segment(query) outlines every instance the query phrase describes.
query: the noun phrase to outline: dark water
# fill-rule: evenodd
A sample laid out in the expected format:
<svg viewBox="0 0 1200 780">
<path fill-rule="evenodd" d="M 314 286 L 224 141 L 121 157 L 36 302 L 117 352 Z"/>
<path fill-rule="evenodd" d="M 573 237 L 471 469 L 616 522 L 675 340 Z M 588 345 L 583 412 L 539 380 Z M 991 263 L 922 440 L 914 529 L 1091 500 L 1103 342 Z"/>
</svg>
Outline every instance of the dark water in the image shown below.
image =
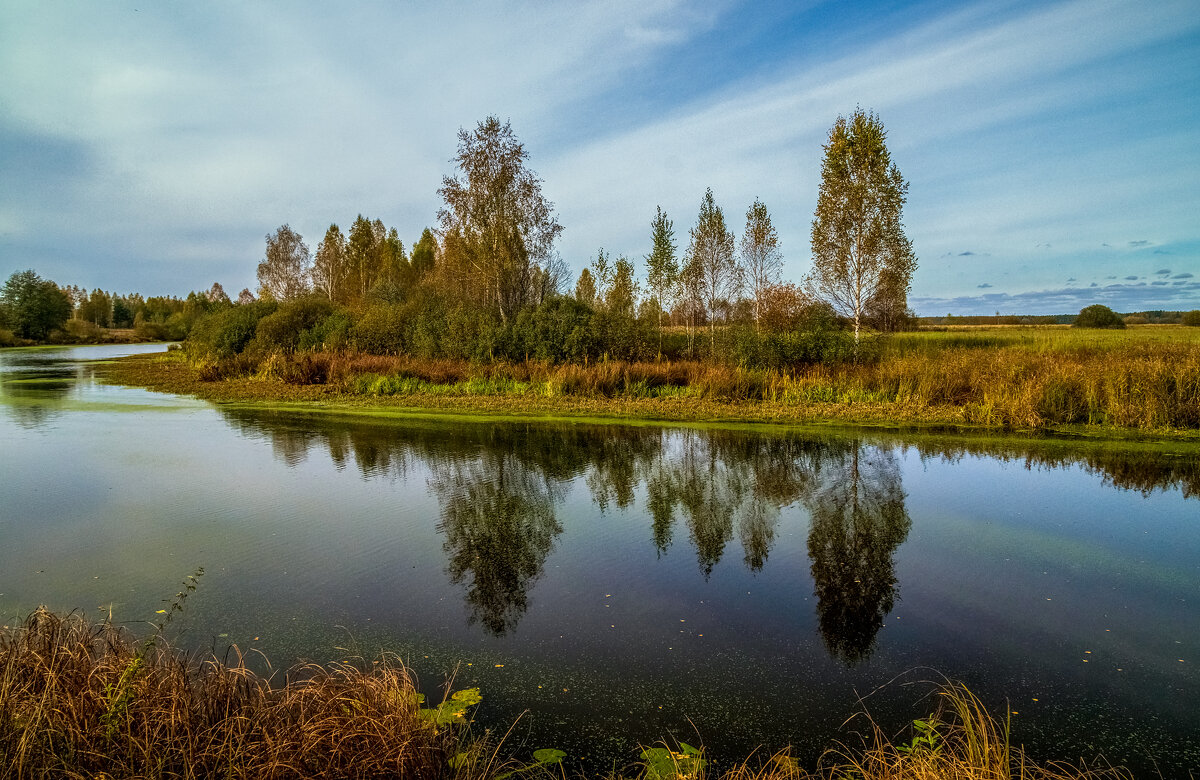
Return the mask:
<svg viewBox="0 0 1200 780">
<path fill-rule="evenodd" d="M 218 407 L 187 399 L 95 383 L 87 359 L 132 349 L 0 350 L 0 615 L 8 623 L 38 604 L 146 622 L 195 567 L 207 570 L 172 632 L 184 647 L 258 649 L 276 666 L 396 652 L 412 665 L 432 692 L 457 667 L 456 687 L 481 686 L 477 723 L 503 730 L 521 715 L 508 744 L 518 754 L 555 746 L 596 766 L 633 760 L 637 744 L 673 736 L 731 758 L 790 744 L 809 762 L 835 739 L 851 739 L 842 721 L 865 706 L 889 734 L 932 707 L 925 682 L 943 674 L 963 681 L 999 712 L 1013 711 L 1014 738 L 1038 758 L 1105 757 L 1172 778 L 1200 765 L 1200 463 L 1150 447 L 1116 448 L 1038 441 L 972 442 L 820 433 L 406 418 L 384 422 Z"/>
</svg>

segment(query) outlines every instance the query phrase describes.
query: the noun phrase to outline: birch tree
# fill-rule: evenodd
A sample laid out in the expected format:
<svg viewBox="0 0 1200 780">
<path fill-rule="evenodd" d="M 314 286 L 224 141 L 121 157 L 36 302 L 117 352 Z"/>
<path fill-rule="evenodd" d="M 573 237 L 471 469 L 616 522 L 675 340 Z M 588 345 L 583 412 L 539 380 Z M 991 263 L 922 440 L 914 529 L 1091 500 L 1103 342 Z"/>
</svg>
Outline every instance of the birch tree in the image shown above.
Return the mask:
<svg viewBox="0 0 1200 780">
<path fill-rule="evenodd" d="M 288 224 L 284 224 L 277 229 L 275 233 L 266 235 L 266 248 L 264 258 L 258 265 L 257 276 L 260 287 L 260 297 L 268 297 L 278 301 L 289 300 L 309 292 L 309 275 L 310 253 L 300 234 L 293 231 Z"/>
<path fill-rule="evenodd" d="M 741 286 L 741 272 L 735 260 L 735 241 L 733 233 L 727 229 L 722 210 L 715 203 L 711 187 L 702 200 L 696 226 L 692 230 L 687 262 L 702 301 L 707 311 L 709 321 L 711 346 L 715 349 L 715 330 L 716 314 L 719 304 L 737 295 Z"/>
<path fill-rule="evenodd" d="M 484 297 L 506 323 L 529 300 L 535 281 L 535 269 L 544 268 L 552 259 L 553 243 L 562 229 L 553 212 L 553 204 L 542 195 L 540 178 L 526 167 L 527 153 L 515 136 L 508 122 L 501 124 L 497 117 L 486 117 L 472 133 L 460 128 L 458 150 L 455 159 L 463 178 L 446 176 L 439 191 L 446 204 L 438 215 L 443 231 L 457 233 L 466 259 L 475 269 L 486 286 Z"/>
<path fill-rule="evenodd" d="M 892 296 L 906 295 L 916 263 L 911 243 L 903 231 L 901 216 L 909 186 L 887 152 L 885 129 L 876 114 L 857 109 L 849 119 L 839 117 L 830 132 L 822 168 L 822 177 L 812 229 L 813 269 L 805 281 L 811 292 L 830 303 L 841 314 L 853 320 L 856 346 L 867 307 L 880 293 L 889 290 Z"/>
<path fill-rule="evenodd" d="M 778 235 L 765 204 L 756 199 L 747 211 L 745 229 L 740 242 L 740 251 L 745 281 L 753 297 L 756 329 L 761 330 L 763 305 L 769 289 L 778 282 L 782 265 L 782 255 L 779 249 Z"/>
</svg>

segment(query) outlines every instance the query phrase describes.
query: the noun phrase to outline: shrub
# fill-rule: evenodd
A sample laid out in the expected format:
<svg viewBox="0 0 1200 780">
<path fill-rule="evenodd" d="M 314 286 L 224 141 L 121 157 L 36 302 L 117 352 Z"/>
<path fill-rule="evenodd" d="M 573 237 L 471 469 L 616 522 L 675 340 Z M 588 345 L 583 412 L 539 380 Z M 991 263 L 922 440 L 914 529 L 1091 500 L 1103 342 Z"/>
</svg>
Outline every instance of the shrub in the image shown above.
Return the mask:
<svg viewBox="0 0 1200 780">
<path fill-rule="evenodd" d="M 296 350 L 305 333 L 326 319 L 333 311 L 333 304 L 326 299 L 318 296 L 307 296 L 281 303 L 276 311 L 262 318 L 257 324 L 255 340 L 262 350 L 280 351 L 288 355 Z"/>
<path fill-rule="evenodd" d="M 248 343 L 254 338 L 259 321 L 276 310 L 277 304 L 270 301 L 258 301 L 249 304 L 224 308 L 197 320 L 188 336 L 187 350 L 190 358 L 194 360 L 206 357 L 225 358 L 242 352 Z"/>
<path fill-rule="evenodd" d="M 352 329 L 352 342 L 358 350 L 373 354 L 402 354 L 406 349 L 406 340 L 404 306 L 381 304 L 368 307 L 357 320 Z"/>
<path fill-rule="evenodd" d="M 1098 328 L 1119 329 L 1125 327 L 1125 322 L 1121 316 L 1108 307 L 1100 304 L 1094 304 L 1081 310 L 1074 323 L 1074 327 L 1085 328 Z"/>
<path fill-rule="evenodd" d="M 297 349 L 311 351 L 322 350 L 343 351 L 353 345 L 353 331 L 354 321 L 350 312 L 345 309 L 337 309 L 307 330 L 300 334 L 297 343 Z"/>
<path fill-rule="evenodd" d="M 523 311 L 519 314 L 513 328 L 513 350 L 509 357 L 516 359 L 526 357 L 551 363 L 570 362 L 582 362 L 597 355 L 595 334 L 592 329 L 594 314 L 592 308 L 574 298 L 563 297 L 547 300 L 536 308 Z"/>
</svg>

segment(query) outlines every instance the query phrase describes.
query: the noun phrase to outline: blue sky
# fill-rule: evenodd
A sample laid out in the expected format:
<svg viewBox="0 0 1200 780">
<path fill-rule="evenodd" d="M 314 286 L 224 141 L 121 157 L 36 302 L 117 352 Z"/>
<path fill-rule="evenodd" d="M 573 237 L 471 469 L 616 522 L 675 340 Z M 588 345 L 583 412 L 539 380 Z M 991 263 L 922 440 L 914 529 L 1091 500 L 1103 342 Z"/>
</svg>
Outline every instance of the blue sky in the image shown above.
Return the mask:
<svg viewBox="0 0 1200 780">
<path fill-rule="evenodd" d="M 329 3 L 0 2 L 0 275 L 30 267 L 57 281 L 118 291 L 181 295 L 220 281 L 230 293 L 251 286 L 267 233 L 286 221 L 314 249 L 331 221 L 346 227 L 359 212 L 398 228 L 407 246 L 435 219 L 440 181 L 452 168 L 456 131 L 492 114 L 511 121 L 565 227 L 557 248 L 576 274 L 600 248 L 639 259 L 646 253 L 656 204 L 668 211 L 683 246 L 707 186 L 738 231 L 753 198 L 764 199 L 780 232 L 787 279 L 799 280 L 810 268 L 809 234 L 824 141 L 834 119 L 859 107 L 876 110 L 886 127 L 894 160 L 911 184 L 904 222 L 920 262 L 909 301 L 920 314 L 1065 313 L 1099 301 L 1119 310 L 1200 308 L 1200 6 L 1193 0 L 945 3 L 685 2 L 371 3 L 344 9 Z"/>
</svg>

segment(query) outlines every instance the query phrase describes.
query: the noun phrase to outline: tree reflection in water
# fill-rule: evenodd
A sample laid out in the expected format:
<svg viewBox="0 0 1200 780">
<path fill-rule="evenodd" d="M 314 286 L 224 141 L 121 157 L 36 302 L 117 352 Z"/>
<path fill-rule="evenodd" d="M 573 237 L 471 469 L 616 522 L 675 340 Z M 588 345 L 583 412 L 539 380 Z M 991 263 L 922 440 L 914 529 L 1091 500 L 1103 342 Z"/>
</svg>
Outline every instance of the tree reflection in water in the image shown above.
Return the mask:
<svg viewBox="0 0 1200 780">
<path fill-rule="evenodd" d="M 402 480 L 424 469 L 430 473 L 429 485 L 438 498 L 449 578 L 464 587 L 471 622 L 498 636 L 513 631 L 529 607 L 530 594 L 563 527 L 555 514 L 572 485 L 584 485 L 600 512 L 629 509 L 642 500 L 650 541 L 661 558 L 678 543 L 676 524 L 681 519 L 704 578 L 712 576 L 735 537 L 741 543 L 743 564 L 754 574 L 764 569 L 775 546 L 782 511 L 792 505 L 805 508 L 812 519 L 807 541 L 821 634 L 831 655 L 851 666 L 870 656 L 878 633 L 898 597 L 894 555 L 911 528 L 895 446 L 793 432 L 764 435 L 736 431 L 588 425 L 507 423 L 448 425 L 437 421 L 382 424 L 251 410 L 224 410 L 229 421 L 246 435 L 269 438 L 278 458 L 293 466 L 314 447 L 324 443 L 338 469 L 353 460 L 365 478 Z M 1196 496 L 1200 467 L 1195 461 L 1143 450 L 1083 449 L 1044 443 L 1023 447 L 1010 443 L 918 447 L 919 456 L 955 459 L 975 455 L 1024 459 L 1027 467 L 1081 467 L 1098 472 L 1113 485 L 1145 492 L 1181 487 L 1185 496 Z"/>
<path fill-rule="evenodd" d="M 850 666 L 866 659 L 872 652 L 878 632 L 895 602 L 897 583 L 892 555 L 905 539 L 913 522 L 906 511 L 899 469 L 892 451 L 855 444 L 849 452 L 832 453 L 823 465 L 820 484 L 806 499 L 812 522 L 808 542 L 821 634 L 830 653 Z"/>
<path fill-rule="evenodd" d="M 561 528 L 553 509 L 559 500 L 553 483 L 541 478 L 513 456 L 488 451 L 479 461 L 438 464 L 430 481 L 442 507 L 439 530 L 443 533 L 448 572 L 453 583 L 466 585 L 471 624 L 478 622 L 493 635 L 501 636 L 514 629 L 527 609 L 529 589 L 540 575 L 546 559 Z"/>
</svg>

